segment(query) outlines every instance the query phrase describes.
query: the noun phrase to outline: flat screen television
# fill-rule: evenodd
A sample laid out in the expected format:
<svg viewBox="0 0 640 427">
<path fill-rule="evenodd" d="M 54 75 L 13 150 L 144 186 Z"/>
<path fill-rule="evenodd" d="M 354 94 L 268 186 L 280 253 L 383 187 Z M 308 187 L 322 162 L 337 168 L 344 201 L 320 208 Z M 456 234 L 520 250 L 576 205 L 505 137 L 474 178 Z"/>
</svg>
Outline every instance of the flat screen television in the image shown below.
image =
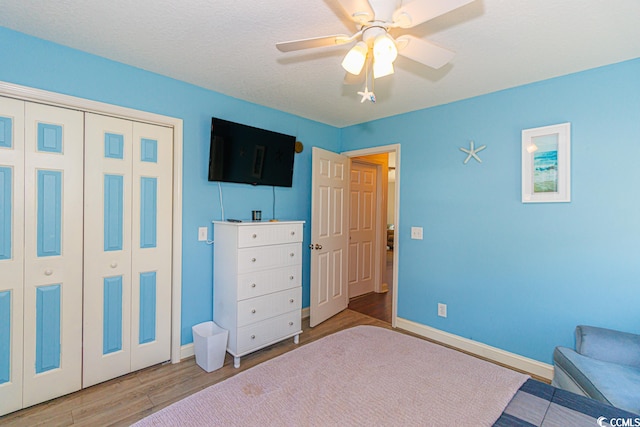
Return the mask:
<svg viewBox="0 0 640 427">
<path fill-rule="evenodd" d="M 208 181 L 214 181 L 231 182 L 273 186 L 292 187 L 292 182 L 296 137 L 215 118 L 212 118 L 211 130 Z"/>
</svg>

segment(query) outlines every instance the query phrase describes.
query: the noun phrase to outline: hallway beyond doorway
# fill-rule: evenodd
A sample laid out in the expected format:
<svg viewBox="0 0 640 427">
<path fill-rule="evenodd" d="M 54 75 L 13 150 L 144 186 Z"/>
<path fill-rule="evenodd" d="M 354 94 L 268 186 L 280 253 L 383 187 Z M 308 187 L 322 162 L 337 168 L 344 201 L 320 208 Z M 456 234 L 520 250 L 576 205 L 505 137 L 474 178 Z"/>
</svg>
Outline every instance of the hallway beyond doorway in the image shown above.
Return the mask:
<svg viewBox="0 0 640 427">
<path fill-rule="evenodd" d="M 392 319 L 393 283 L 393 250 L 388 250 L 386 260 L 385 281 L 388 285 L 388 291 L 383 293 L 372 292 L 353 298 L 349 301 L 348 308 L 352 310 L 391 324 Z"/>
</svg>

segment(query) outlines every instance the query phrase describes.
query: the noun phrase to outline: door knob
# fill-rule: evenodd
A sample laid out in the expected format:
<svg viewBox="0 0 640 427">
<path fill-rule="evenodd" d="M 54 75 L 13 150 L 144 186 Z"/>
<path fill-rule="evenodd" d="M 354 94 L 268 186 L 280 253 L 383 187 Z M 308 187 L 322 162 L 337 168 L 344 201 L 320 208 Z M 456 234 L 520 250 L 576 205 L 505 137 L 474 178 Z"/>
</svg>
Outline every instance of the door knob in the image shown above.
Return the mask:
<svg viewBox="0 0 640 427">
<path fill-rule="evenodd" d="M 315 245 L 315 249 L 320 250 L 318 249 L 322 249 L 322 245 L 316 244 Z"/>
</svg>

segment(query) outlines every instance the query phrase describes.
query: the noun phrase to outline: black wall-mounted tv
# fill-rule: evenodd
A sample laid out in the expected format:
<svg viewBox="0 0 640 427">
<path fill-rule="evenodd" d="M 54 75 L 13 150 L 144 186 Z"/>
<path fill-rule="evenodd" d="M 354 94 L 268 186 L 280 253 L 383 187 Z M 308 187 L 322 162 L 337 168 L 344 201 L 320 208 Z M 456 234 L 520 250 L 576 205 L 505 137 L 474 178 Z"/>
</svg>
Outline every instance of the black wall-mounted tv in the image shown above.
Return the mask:
<svg viewBox="0 0 640 427">
<path fill-rule="evenodd" d="M 208 180 L 273 186 L 292 187 L 292 180 L 296 137 L 215 118 L 212 118 Z"/>
</svg>

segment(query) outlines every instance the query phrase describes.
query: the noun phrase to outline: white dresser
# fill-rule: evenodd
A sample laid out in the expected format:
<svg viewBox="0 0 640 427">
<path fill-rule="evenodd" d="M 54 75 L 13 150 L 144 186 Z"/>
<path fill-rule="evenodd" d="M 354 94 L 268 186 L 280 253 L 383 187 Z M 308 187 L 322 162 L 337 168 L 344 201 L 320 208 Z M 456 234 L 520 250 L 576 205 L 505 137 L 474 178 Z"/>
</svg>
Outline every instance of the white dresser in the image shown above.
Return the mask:
<svg viewBox="0 0 640 427">
<path fill-rule="evenodd" d="M 303 221 L 259 222 L 243 222 L 239 223 L 214 221 L 214 321 L 229 332 L 227 351 L 234 356 L 234 367 L 239 368 L 241 356 L 288 338 L 293 337 L 296 344 L 301 330 L 302 257 Z"/>
</svg>

